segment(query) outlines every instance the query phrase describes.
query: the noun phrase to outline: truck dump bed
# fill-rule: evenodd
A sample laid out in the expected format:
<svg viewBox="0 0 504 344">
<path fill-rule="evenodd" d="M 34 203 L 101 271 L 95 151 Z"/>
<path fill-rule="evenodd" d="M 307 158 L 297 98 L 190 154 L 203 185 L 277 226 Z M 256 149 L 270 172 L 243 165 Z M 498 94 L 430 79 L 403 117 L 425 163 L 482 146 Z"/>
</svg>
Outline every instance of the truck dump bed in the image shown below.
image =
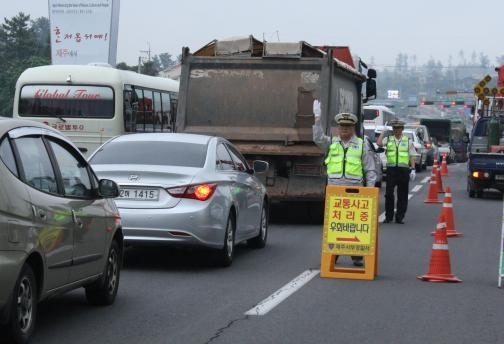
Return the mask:
<svg viewBox="0 0 504 344">
<path fill-rule="evenodd" d="M 250 36 L 245 38 L 211 42 L 191 55 L 186 47 L 183 54 L 176 130 L 180 132 L 201 133 L 222 136 L 233 142 L 247 158 L 267 160 L 270 164 L 270 173 L 265 181 L 273 198 L 284 200 L 323 199 L 325 183 L 323 164 L 324 153 L 312 142 L 313 100 L 318 98 L 322 104 L 322 121 L 328 132 L 331 120 L 339 112 L 361 113 L 361 87 L 366 77 L 351 66 L 304 42 L 288 43 L 270 43 L 259 41 Z"/>
</svg>

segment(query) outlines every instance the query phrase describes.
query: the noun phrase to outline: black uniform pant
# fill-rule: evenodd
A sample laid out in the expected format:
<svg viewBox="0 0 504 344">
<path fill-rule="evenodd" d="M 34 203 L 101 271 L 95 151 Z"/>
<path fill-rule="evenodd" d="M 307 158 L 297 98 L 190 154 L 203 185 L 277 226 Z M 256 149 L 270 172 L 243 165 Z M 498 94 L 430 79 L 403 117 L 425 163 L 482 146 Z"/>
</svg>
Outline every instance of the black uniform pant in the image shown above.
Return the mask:
<svg viewBox="0 0 504 344">
<path fill-rule="evenodd" d="M 387 167 L 385 202 L 385 216 L 386 220 L 392 220 L 394 215 L 394 205 L 397 210 L 396 215 L 396 220 L 402 220 L 404 217 L 407 210 L 408 201 L 409 179 L 410 169 L 403 167 Z M 397 204 L 395 204 L 395 189 L 397 186 Z"/>
</svg>

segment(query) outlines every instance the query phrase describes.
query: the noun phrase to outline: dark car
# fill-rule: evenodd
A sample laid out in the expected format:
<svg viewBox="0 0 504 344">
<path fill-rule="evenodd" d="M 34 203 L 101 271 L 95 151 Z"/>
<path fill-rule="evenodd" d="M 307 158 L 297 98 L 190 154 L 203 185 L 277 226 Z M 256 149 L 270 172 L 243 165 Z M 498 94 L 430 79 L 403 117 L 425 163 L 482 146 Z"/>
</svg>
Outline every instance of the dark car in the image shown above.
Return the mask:
<svg viewBox="0 0 504 344">
<path fill-rule="evenodd" d="M 0 118 L 0 337 L 14 343 L 28 342 L 36 324 L 38 302 L 50 296 L 81 287 L 85 288 L 87 300 L 92 304 L 108 305 L 114 302 L 118 288 L 123 246 L 121 224 L 119 214 L 112 198 L 119 196 L 117 184 L 109 179 L 98 180 L 90 166 L 74 145 L 58 131 L 48 126 L 31 121 Z"/>
</svg>

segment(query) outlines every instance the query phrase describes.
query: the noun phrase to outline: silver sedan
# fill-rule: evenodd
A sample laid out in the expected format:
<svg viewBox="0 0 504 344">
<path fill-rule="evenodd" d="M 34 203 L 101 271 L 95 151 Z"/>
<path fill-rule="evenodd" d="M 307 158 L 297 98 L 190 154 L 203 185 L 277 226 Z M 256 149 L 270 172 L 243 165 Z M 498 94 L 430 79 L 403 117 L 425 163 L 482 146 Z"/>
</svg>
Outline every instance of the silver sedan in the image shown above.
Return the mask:
<svg viewBox="0 0 504 344">
<path fill-rule="evenodd" d="M 255 174 L 268 172 L 268 162 L 254 160 L 251 167 L 239 151 L 227 139 L 212 136 L 177 133 L 140 133 L 122 135 L 107 141 L 90 156 L 89 161 L 98 176 L 110 178 L 119 184 L 120 196 L 115 200 L 122 219 L 125 244 L 135 245 L 200 246 L 214 249 L 219 262 L 222 266 L 228 266 L 232 263 L 235 244 L 246 240 L 250 246 L 261 248 L 266 245 L 268 226 L 268 198 L 265 187 Z"/>
</svg>

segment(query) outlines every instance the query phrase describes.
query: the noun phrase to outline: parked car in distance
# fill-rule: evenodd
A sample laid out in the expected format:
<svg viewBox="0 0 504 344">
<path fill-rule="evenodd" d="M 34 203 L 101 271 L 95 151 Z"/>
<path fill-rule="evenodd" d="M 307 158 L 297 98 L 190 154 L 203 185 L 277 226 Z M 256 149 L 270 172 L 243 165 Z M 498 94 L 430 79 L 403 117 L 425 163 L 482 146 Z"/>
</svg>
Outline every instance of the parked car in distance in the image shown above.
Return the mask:
<svg viewBox="0 0 504 344">
<path fill-rule="evenodd" d="M 384 151 L 385 151 L 382 147 L 378 147 L 376 143 L 369 136 L 365 134 L 364 136 L 365 140 L 367 140 L 369 145 L 371 149 L 371 153 L 375 162 L 376 171 L 376 181 L 374 186 L 380 188 L 383 180 L 384 169 L 383 165 Z M 374 129 L 367 134 L 371 134 L 374 139 Z"/>
<path fill-rule="evenodd" d="M 88 303 L 100 305 L 108 305 L 114 302 L 118 289 L 123 248 L 123 241 L 119 213 L 113 200 L 119 193 L 117 183 L 106 179 L 98 180 L 88 163 L 75 146 L 58 131 L 46 125 L 31 121 L 2 118 L 0 122 L 0 264 L 0 337 L 8 342 L 26 343 L 32 334 L 36 323 L 38 302 L 50 296 L 84 286 Z"/>
<path fill-rule="evenodd" d="M 436 140 L 430 136 L 427 126 L 418 124 L 413 124 L 409 123 L 405 125 L 405 129 L 411 129 L 416 130 L 417 134 L 422 141 L 426 149 L 426 166 L 432 166 L 435 159 L 440 164 L 440 160 L 439 149 Z"/>
<path fill-rule="evenodd" d="M 415 160 L 415 166 L 416 172 L 420 172 L 421 170 L 426 169 L 426 164 L 427 150 L 424 145 L 423 141 L 418 137 L 416 130 L 408 129 L 403 129 L 403 135 L 407 136 L 411 140 L 412 140 L 416 151 Z"/>
<path fill-rule="evenodd" d="M 111 139 L 96 150 L 88 159 L 99 177 L 115 180 L 120 186 L 120 195 L 116 200 L 122 219 L 125 244 L 132 245 L 198 246 L 212 249 L 221 266 L 230 266 L 233 260 L 235 244 L 245 241 L 252 247 L 262 248 L 266 245 L 268 230 L 269 200 L 265 187 L 255 174 L 267 172 L 268 163 L 260 160 L 252 161 L 252 168 L 235 146 L 223 138 L 196 134 L 172 133 L 139 133 L 119 136 Z"/>
</svg>

